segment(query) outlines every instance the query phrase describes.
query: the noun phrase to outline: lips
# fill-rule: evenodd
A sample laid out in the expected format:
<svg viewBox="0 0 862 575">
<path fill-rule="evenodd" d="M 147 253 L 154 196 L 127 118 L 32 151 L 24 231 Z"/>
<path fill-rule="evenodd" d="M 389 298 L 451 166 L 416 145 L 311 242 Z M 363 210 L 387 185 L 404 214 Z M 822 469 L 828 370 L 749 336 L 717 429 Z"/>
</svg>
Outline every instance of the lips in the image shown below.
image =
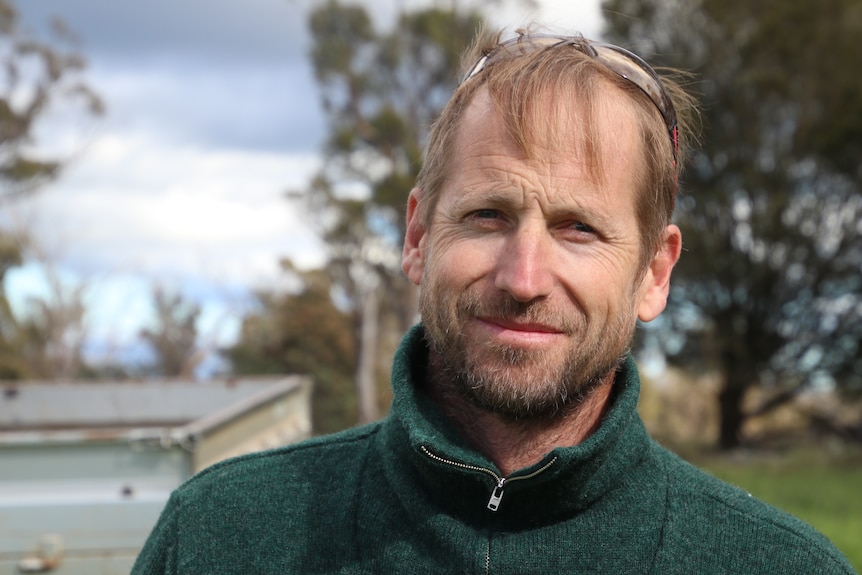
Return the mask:
<svg viewBox="0 0 862 575">
<path fill-rule="evenodd" d="M 566 334 L 565 330 L 559 328 L 548 324 L 533 322 L 526 322 L 505 318 L 479 317 L 477 320 L 494 325 L 504 330 L 529 333 L 560 334 Z"/>
<path fill-rule="evenodd" d="M 520 302 L 499 292 L 480 293 L 476 290 L 468 290 L 461 294 L 457 306 L 458 314 L 465 331 L 473 330 L 473 335 L 500 345 L 518 347 L 548 346 L 582 330 L 577 317 L 570 317 L 556 309 L 547 301 Z"/>
<path fill-rule="evenodd" d="M 511 348 L 546 348 L 557 343 L 566 335 L 564 331 L 545 323 L 527 322 L 501 318 L 485 317 L 477 317 L 472 323 L 482 334 L 486 338 L 496 344 Z"/>
</svg>

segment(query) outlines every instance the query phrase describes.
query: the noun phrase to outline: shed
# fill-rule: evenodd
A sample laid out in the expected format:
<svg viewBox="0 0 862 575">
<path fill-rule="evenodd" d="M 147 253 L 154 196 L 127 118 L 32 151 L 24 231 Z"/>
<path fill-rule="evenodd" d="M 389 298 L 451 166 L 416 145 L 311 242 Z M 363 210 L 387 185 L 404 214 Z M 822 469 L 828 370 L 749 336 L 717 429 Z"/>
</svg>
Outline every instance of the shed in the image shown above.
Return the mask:
<svg viewBox="0 0 862 575">
<path fill-rule="evenodd" d="M 197 471 L 228 457 L 298 441 L 311 435 L 310 380 L 299 375 L 277 378 L 253 378 L 203 382 L 170 380 L 130 382 L 44 382 L 0 383 L 0 573 L 47 572 L 65 575 L 100 575 L 127 574 L 172 490 Z"/>
</svg>

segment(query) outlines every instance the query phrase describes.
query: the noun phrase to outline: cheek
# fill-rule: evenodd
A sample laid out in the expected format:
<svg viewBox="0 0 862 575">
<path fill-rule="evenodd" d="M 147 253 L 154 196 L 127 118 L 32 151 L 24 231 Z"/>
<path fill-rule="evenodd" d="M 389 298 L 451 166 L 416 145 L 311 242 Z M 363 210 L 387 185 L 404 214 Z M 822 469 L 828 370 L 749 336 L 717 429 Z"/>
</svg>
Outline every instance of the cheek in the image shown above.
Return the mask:
<svg viewBox="0 0 862 575">
<path fill-rule="evenodd" d="M 636 262 L 606 254 L 592 254 L 588 256 L 583 254 L 573 258 L 571 254 L 560 263 L 567 271 L 559 276 L 571 298 L 575 299 L 578 306 L 589 314 L 590 310 L 600 315 L 614 315 L 624 313 L 628 314 L 634 305 L 636 294 L 635 282 L 637 269 Z"/>
<path fill-rule="evenodd" d="M 426 279 L 430 278 L 437 282 L 458 283 L 466 286 L 492 273 L 497 256 L 497 251 L 491 242 L 485 242 L 480 240 L 459 238 L 449 235 L 442 234 L 430 240 L 425 255 L 426 263 L 425 267 Z"/>
</svg>

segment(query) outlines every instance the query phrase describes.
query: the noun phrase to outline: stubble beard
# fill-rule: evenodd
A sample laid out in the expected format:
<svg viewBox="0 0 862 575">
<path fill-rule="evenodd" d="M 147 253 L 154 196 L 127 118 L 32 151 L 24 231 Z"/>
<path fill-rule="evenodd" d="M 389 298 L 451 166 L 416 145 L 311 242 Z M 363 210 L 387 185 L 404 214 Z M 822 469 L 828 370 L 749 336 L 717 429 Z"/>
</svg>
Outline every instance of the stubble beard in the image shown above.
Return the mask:
<svg viewBox="0 0 862 575">
<path fill-rule="evenodd" d="M 581 311 L 566 314 L 554 309 L 547 300 L 538 300 L 525 303 L 514 300 L 504 292 L 488 295 L 469 290 L 459 293 L 448 292 L 434 282 L 424 282 L 420 297 L 420 310 L 433 357 L 431 364 L 439 372 L 431 375 L 473 406 L 513 422 L 543 421 L 562 416 L 578 406 L 603 382 L 619 368 L 628 350 L 635 326 L 630 314 L 620 312 L 602 325 L 593 325 Z M 567 335 L 572 343 L 569 349 L 550 351 L 519 348 L 488 342 L 473 342 L 465 333 L 468 323 L 478 317 L 488 317 L 553 326 Z"/>
</svg>

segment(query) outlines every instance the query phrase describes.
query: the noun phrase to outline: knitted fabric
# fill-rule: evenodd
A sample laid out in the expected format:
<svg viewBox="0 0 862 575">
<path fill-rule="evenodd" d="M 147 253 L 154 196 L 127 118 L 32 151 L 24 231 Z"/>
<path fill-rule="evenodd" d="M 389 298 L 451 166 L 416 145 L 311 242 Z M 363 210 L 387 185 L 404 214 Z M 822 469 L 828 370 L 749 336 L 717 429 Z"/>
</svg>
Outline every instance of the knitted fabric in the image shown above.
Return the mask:
<svg viewBox="0 0 862 575">
<path fill-rule="evenodd" d="M 611 406 L 595 434 L 578 446 L 553 449 L 540 463 L 511 475 L 500 486 L 500 472 L 481 454 L 468 448 L 438 409 L 421 392 L 427 357 L 421 326 L 406 335 L 393 366 L 394 399 L 390 415 L 382 422 L 270 451 L 253 454 L 217 464 L 196 475 L 174 492 L 133 569 L 133 575 L 168 574 L 525 574 L 601 573 L 616 574 L 853 574 L 853 569 L 828 540 L 800 521 L 688 465 L 649 438 L 636 411 L 640 380 L 630 358 L 616 378 Z M 492 495 L 498 496 L 496 512 L 488 508 Z"/>
</svg>

